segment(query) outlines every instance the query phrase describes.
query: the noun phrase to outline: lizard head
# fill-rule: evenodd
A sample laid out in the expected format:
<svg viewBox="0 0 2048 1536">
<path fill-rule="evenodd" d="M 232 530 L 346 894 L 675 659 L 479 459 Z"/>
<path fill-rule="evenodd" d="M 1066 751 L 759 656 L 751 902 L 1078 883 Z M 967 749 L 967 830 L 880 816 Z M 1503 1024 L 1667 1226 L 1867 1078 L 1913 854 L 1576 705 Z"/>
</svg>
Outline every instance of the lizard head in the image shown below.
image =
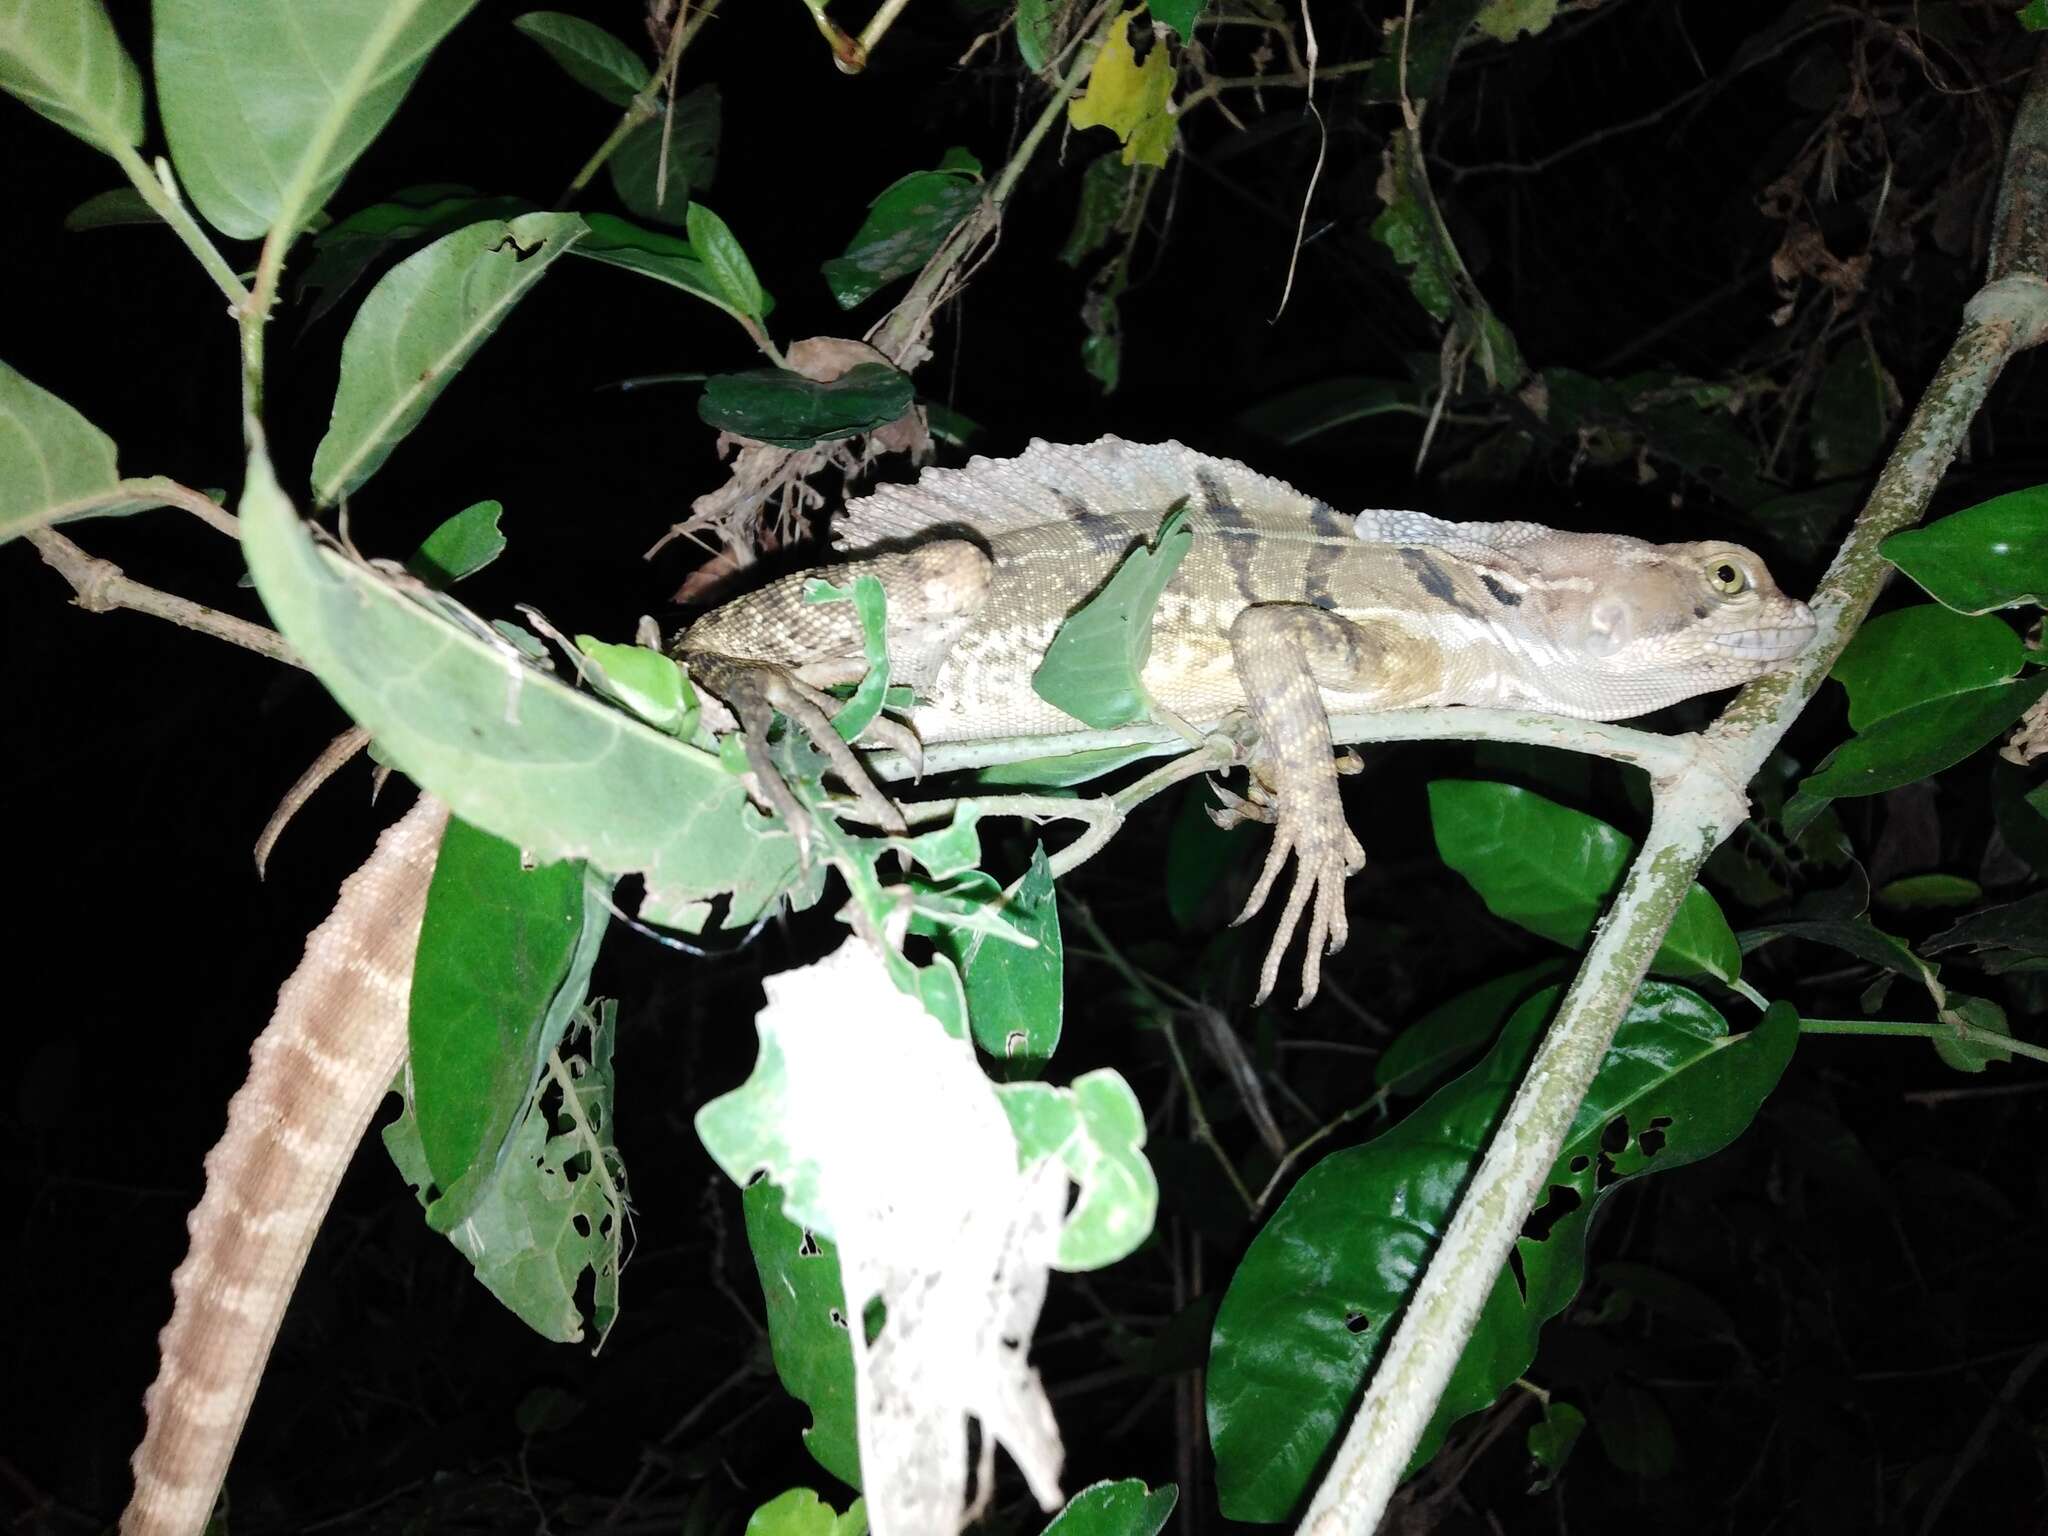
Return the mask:
<svg viewBox="0 0 2048 1536">
<path fill-rule="evenodd" d="M 1759 556 L 1740 545 L 1716 541 L 1659 545 L 1616 535 L 1560 535 L 1554 544 L 1520 550 L 1549 577 L 1554 631 L 1568 652 L 1583 658 L 1589 670 L 1608 681 L 1618 708 L 1625 703 L 1628 713 L 1644 712 L 1696 694 L 1737 686 L 1785 664 L 1804 650 L 1817 632 L 1809 607 L 1780 590 Z"/>
</svg>

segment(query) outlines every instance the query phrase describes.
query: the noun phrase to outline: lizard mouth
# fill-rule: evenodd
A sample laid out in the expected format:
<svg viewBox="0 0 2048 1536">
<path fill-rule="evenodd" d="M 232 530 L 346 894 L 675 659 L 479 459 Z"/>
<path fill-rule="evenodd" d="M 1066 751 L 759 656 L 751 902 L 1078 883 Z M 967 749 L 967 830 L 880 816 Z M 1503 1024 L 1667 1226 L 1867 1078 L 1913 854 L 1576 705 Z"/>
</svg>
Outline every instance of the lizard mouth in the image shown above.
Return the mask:
<svg viewBox="0 0 2048 1536">
<path fill-rule="evenodd" d="M 1750 661 L 1777 661 L 1787 659 L 1802 652 L 1814 637 L 1817 627 L 1809 608 L 1799 603 L 1785 623 L 1772 626 L 1720 634 L 1713 637 L 1711 642 L 1715 647 Z"/>
</svg>

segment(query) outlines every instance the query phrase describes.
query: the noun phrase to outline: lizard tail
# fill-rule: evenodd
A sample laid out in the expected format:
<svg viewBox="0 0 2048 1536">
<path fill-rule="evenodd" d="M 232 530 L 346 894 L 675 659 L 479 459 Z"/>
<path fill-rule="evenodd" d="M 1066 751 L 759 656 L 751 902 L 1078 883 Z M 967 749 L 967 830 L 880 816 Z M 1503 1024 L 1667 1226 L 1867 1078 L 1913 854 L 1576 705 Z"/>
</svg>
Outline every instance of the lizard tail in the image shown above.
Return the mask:
<svg viewBox="0 0 2048 1536">
<path fill-rule="evenodd" d="M 333 913 L 309 936 L 303 961 L 282 987 L 272 1020 L 252 1045 L 250 1075 L 229 1104 L 227 1130 L 205 1160 L 205 1192 L 187 1220 L 191 1246 L 172 1278 L 174 1313 L 160 1336 L 160 1371 L 145 1397 L 146 1435 L 132 1459 L 135 1490 L 119 1526 L 123 1536 L 196 1536 L 204 1530 L 299 1272 L 342 1174 L 406 1052 L 409 994 L 414 955 L 447 808 L 424 794 L 412 810 L 383 834 L 369 860 L 343 883 Z"/>
</svg>

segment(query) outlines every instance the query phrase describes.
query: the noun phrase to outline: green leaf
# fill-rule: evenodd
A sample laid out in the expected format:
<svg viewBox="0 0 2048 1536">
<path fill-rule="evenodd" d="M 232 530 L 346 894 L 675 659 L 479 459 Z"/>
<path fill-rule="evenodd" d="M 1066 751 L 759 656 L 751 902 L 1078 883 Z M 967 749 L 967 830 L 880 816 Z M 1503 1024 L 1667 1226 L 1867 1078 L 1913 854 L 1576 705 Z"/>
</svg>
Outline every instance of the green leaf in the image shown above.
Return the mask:
<svg viewBox="0 0 2048 1536">
<path fill-rule="evenodd" d="M 832 381 L 819 382 L 787 369 L 763 369 L 708 378 L 699 403 L 699 415 L 707 424 L 743 437 L 785 448 L 798 449 L 871 431 L 901 417 L 914 403 L 915 389 L 909 377 L 884 363 L 860 363 Z"/>
<path fill-rule="evenodd" d="M 1879 552 L 1942 603 L 1961 612 L 1975 614 L 2005 607 L 2048 604 L 2048 486 L 2038 486 L 1990 499 L 1924 527 L 1895 534 L 1881 544 Z"/>
<path fill-rule="evenodd" d="M 1002 912 L 1016 932 L 1036 942 L 1032 949 L 991 934 L 951 927 L 938 930 L 939 943 L 960 970 L 967 997 L 971 1033 L 981 1049 L 1003 1065 L 1004 1076 L 1030 1079 L 1043 1071 L 1059 1042 L 1063 1019 L 1063 942 L 1053 879 L 1042 846 L 1034 846 L 1031 864 Z M 967 877 L 992 903 L 1001 899 L 994 881 L 979 873 Z"/>
<path fill-rule="evenodd" d="M 587 893 L 585 867 L 570 859 L 525 870 L 519 849 L 454 817 L 448 824 L 430 889 L 412 985 L 409 1056 L 413 1107 L 436 1199 L 429 1205 L 430 1223 L 445 1233 L 467 1215 L 467 1204 L 493 1175 L 545 1064 L 582 1002 L 608 918 L 602 883 Z"/>
<path fill-rule="evenodd" d="M 528 201 L 514 197 L 483 197 L 467 186 L 434 184 L 400 190 L 387 200 L 356 211 L 312 236 L 310 257 L 295 289 L 302 302 L 317 293 L 305 316 L 309 326 L 333 309 L 371 265 L 399 246 L 438 238 L 461 228 L 489 220 L 508 220 L 536 211 Z"/>
<path fill-rule="evenodd" d="M 1408 101 L 1418 105 L 1435 100 L 1447 81 L 1453 58 L 1483 6 L 1485 0 L 1439 0 L 1413 15 L 1412 21 L 1397 22 L 1389 27 L 1367 78 L 1368 100 L 1381 102 Z"/>
<path fill-rule="evenodd" d="M 1529 1455 L 1542 1469 L 1542 1475 L 1531 1489 L 1531 1493 L 1548 1490 L 1564 1467 L 1585 1427 L 1586 1421 L 1582 1412 L 1567 1402 L 1553 1400 L 1545 1405 L 1543 1418 L 1529 1429 L 1526 1442 Z"/>
<path fill-rule="evenodd" d="M 1895 910 L 1942 910 L 1970 905 L 1982 897 L 1982 888 L 1976 881 L 1946 873 L 1935 872 L 1892 880 L 1877 890 L 1872 897 L 1876 904 Z"/>
<path fill-rule="evenodd" d="M 1019 0 L 1016 12 L 1015 31 L 1020 57 L 1028 69 L 1035 73 L 1043 70 L 1053 51 L 1057 8 L 1056 0 Z"/>
<path fill-rule="evenodd" d="M 251 458 L 241 510 L 244 551 L 259 593 L 286 640 L 352 716 L 370 730 L 389 759 L 464 819 L 520 847 L 539 862 L 576 857 L 615 877 L 640 871 L 647 879 L 641 917 L 694 932 L 708 919 L 707 900 L 720 892 L 734 892 L 726 923 L 748 924 L 797 877 L 794 840 L 747 809 L 744 790 L 714 755 L 692 748 L 520 662 L 515 651 L 473 619 L 457 625 L 444 596 L 431 611 L 361 564 L 313 546 L 258 450 Z"/>
<path fill-rule="evenodd" d="M 1150 27 L 1141 9 L 1134 7 L 1117 17 L 1093 63 L 1083 93 L 1069 101 L 1068 119 L 1075 130 L 1104 125 L 1123 143 L 1122 156 L 1126 164 L 1164 166 L 1175 139 L 1175 120 L 1170 107 L 1176 71 L 1166 48 L 1152 46 L 1150 37 L 1141 62 L 1132 40 L 1133 29 Z"/>
<path fill-rule="evenodd" d="M 1534 36 L 1546 29 L 1554 19 L 1558 8 L 1558 0 L 1486 0 L 1475 19 L 1477 29 L 1501 43 L 1513 43 L 1522 32 Z"/>
<path fill-rule="evenodd" d="M 1093 780 L 1130 763 L 1158 755 L 1157 749 L 1145 746 L 1102 748 L 1050 757 L 994 765 L 975 771 L 973 783 L 992 785 L 1022 785 L 1042 787 L 1065 787 Z"/>
<path fill-rule="evenodd" d="M 324 205 L 400 105 L 438 41 L 469 11 L 476 0 L 156 0 L 154 11 L 155 76 L 166 138 L 182 185 L 205 219 L 236 239 L 261 239 L 274 225 L 294 234 Z"/>
<path fill-rule="evenodd" d="M 580 633 L 575 639 L 579 650 L 596 667 L 602 678 L 602 692 L 667 735 L 687 740 L 694 734 L 700 708 L 696 694 L 680 666 L 669 656 L 644 646 L 611 644 Z"/>
<path fill-rule="evenodd" d="M 516 17 L 511 25 L 538 44 L 573 80 L 614 105 L 626 108 L 651 80 L 651 70 L 632 48 L 604 29 L 588 21 L 559 12 L 535 11 Z"/>
<path fill-rule="evenodd" d="M 1148 0 L 1147 9 L 1155 21 L 1169 28 L 1184 42 L 1192 37 L 1195 26 L 1206 6 L 1208 0 Z"/>
<path fill-rule="evenodd" d="M 2015 18 L 2023 30 L 2034 32 L 2048 30 L 2048 0 L 2030 0 L 2017 11 Z"/>
<path fill-rule="evenodd" d="M 503 506 L 496 500 L 481 500 L 438 525 L 406 561 L 407 570 L 433 588 L 444 589 L 494 561 L 506 549 L 506 540 L 499 527 Z"/>
<path fill-rule="evenodd" d="M 794 1489 L 777 1496 L 754 1511 L 745 1528 L 745 1536 L 865 1536 L 867 1525 L 864 1501 L 857 1499 L 844 1515 L 838 1514 L 809 1489 Z"/>
<path fill-rule="evenodd" d="M 1553 988 L 1519 1007 L 1488 1056 L 1374 1141 L 1327 1157 L 1304 1175 L 1249 1247 L 1219 1307 L 1209 1362 L 1208 1417 L 1223 1513 L 1233 1520 L 1281 1521 L 1294 1514 L 1358 1398 L 1359 1388 L 1416 1287 L 1463 1189 L 1524 1071 L 1558 995 Z M 1772 1006 L 1752 1032 L 1732 1039 L 1716 1010 L 1684 988 L 1645 983 L 1615 1036 L 1545 1183 L 1550 1196 L 1516 1246 L 1516 1264 L 1503 1268 L 1418 1449 L 1415 1466 L 1429 1459 L 1455 1421 L 1486 1406 L 1528 1367 L 1543 1323 L 1568 1306 L 1582 1282 L 1586 1234 L 1597 1207 L 1613 1189 L 1640 1174 L 1695 1162 L 1723 1148 L 1746 1128 L 1780 1076 L 1797 1041 L 1797 1017 L 1785 1003 Z"/>
<path fill-rule="evenodd" d="M 922 269 L 949 233 L 970 213 L 983 195 L 979 179 L 941 171 L 918 171 L 899 179 L 875 197 L 860 227 L 839 256 L 826 260 L 820 267 L 839 307 L 851 310 L 896 279 Z"/>
<path fill-rule="evenodd" d="M 1047 1526 L 1041 1536 L 1159 1536 L 1177 1503 L 1177 1486 L 1170 1483 L 1150 1491 L 1140 1479 L 1097 1482 L 1077 1492 Z"/>
<path fill-rule="evenodd" d="M 881 712 L 889 691 L 890 665 L 887 651 L 886 594 L 879 580 L 870 573 L 857 576 L 849 587 L 841 588 L 820 577 L 806 583 L 804 598 L 807 603 L 853 602 L 859 618 L 867 670 L 849 698 L 833 715 L 832 722 L 836 734 L 849 743 L 857 741 Z"/>
<path fill-rule="evenodd" d="M 1103 1268 L 1129 1255 L 1153 1232 L 1159 1191 L 1154 1174 L 1142 1151 L 1146 1138 L 1144 1115 L 1136 1096 L 1116 1070 L 1105 1068 L 1084 1074 L 1066 1088 L 1037 1082 L 999 1084 L 995 1092 L 1016 1133 L 1021 1166 L 1049 1156 L 1060 1160 L 1078 1191 L 1063 1222 L 1054 1266 L 1069 1273 Z"/>
<path fill-rule="evenodd" d="M 1140 678 L 1151 651 L 1153 611 L 1192 543 L 1194 530 L 1188 525 L 1186 497 L 1181 499 L 1167 514 L 1151 546 L 1133 549 L 1101 589 L 1063 622 L 1033 674 L 1033 687 L 1039 696 L 1090 727 L 1111 728 L 1149 717 L 1153 703 Z"/>
<path fill-rule="evenodd" d="M 724 220 L 700 203 L 692 202 L 687 211 L 687 231 L 690 243 L 715 289 L 736 312 L 758 322 L 768 313 L 769 302 L 741 245 Z"/>
<path fill-rule="evenodd" d="M 1137 172 L 1116 152 L 1107 152 L 1093 159 L 1083 173 L 1073 226 L 1060 253 L 1061 262 L 1075 268 L 1112 238 L 1124 218 Z"/>
<path fill-rule="evenodd" d="M 1827 799 L 1878 794 L 1929 777 L 1958 763 L 2004 732 L 2048 689 L 2048 671 L 2032 676 L 1914 704 L 1883 718 L 1836 749 L 1798 787 L 1796 798 L 1809 805 Z M 1794 825 L 1795 811 L 1789 802 L 1785 817 L 1788 828 Z"/>
<path fill-rule="evenodd" d="M 2048 890 L 2012 902 L 1973 913 L 1925 941 L 1923 946 L 1930 954 L 1966 948 L 1975 962 L 1993 976 L 2025 965 L 2030 961 L 2048 958 Z"/>
<path fill-rule="evenodd" d="M 634 129 L 607 160 L 607 170 L 618 197 L 635 215 L 659 223 L 681 227 L 687 223 L 690 196 L 708 186 L 716 174 L 722 129 L 722 101 L 716 82 L 703 84 L 675 99 L 672 125 L 661 114 Z M 666 146 L 666 180 L 660 180 Z"/>
<path fill-rule="evenodd" d="M 1349 376 L 1326 380 L 1279 394 L 1241 413 L 1237 419 L 1245 427 L 1290 447 L 1325 432 L 1382 414 L 1413 413 L 1417 407 L 1417 388 L 1411 381 Z"/>
<path fill-rule="evenodd" d="M 1635 840 L 1599 820 L 1512 785 L 1468 780 L 1437 780 L 1428 786 L 1432 820 L 1440 856 L 1469 881 L 1495 915 L 1571 949 L 1582 949 L 1598 917 L 1620 885 L 1636 847 Z M 1682 900 L 1678 914 L 1650 966 L 1654 973 L 1732 981 L 1740 974 L 1740 948 L 1716 901 L 1695 883 Z"/>
<path fill-rule="evenodd" d="M 1977 690 L 2008 680 L 2021 670 L 2024 652 L 2018 636 L 2006 622 L 1991 616 L 1966 616 L 1929 602 L 1897 610 L 1868 621 L 1857 631 L 1830 674 L 1848 690 L 1850 726 L 1859 731 L 1917 704 Z"/>
<path fill-rule="evenodd" d="M 1772 923 L 1744 930 L 1740 938 L 1745 954 L 1779 938 L 1793 938 L 1826 945 L 1925 987 L 1938 1008 L 1945 1005 L 1946 991 L 1939 980 L 1939 967 L 1921 958 L 1902 940 L 1877 928 L 1862 917 L 1843 920 L 1812 920 Z"/>
<path fill-rule="evenodd" d="M 1518 1005 L 1534 991 L 1555 984 L 1566 966 L 1563 960 L 1551 960 L 1516 971 L 1460 993 L 1433 1008 L 1394 1037 L 1375 1065 L 1374 1086 L 1402 1096 L 1420 1093 L 1448 1074 L 1454 1067 L 1489 1043 Z"/>
<path fill-rule="evenodd" d="M 585 218 L 590 233 L 574 247 L 574 254 L 641 274 L 674 287 L 706 301 L 739 319 L 749 318 L 728 297 L 696 251 L 687 241 L 664 233 L 645 230 L 610 214 L 592 213 Z"/>
<path fill-rule="evenodd" d="M 440 239 L 400 263 L 379 281 L 353 320 L 342 349 L 340 376 L 328 429 L 315 451 L 312 477 L 317 500 L 329 505 L 354 492 L 378 469 L 527 291 L 587 232 L 579 215 L 543 213 L 474 224 Z"/>
<path fill-rule="evenodd" d="M 1859 332 L 1851 337 L 1828 363 L 1815 390 L 1810 419 L 1811 439 L 1817 477 L 1825 481 L 1861 475 L 1876 463 L 1890 434 L 1893 391 L 1889 379 L 1868 338 Z"/>
<path fill-rule="evenodd" d="M 114 146 L 138 146 L 145 135 L 143 83 L 136 65 L 123 49 L 100 0 L 9 0 L 0 7 L 0 88 L 94 147 L 111 154 Z"/>
<path fill-rule="evenodd" d="M 0 362 L 0 541 L 69 517 L 97 510 L 120 495 L 115 443 L 67 403 Z"/>
<path fill-rule="evenodd" d="M 1593 1426 L 1604 1453 L 1617 1469 L 1633 1477 L 1647 1479 L 1665 1477 L 1677 1463 L 1677 1437 L 1657 1395 L 1640 1386 L 1624 1382 L 1611 1385 L 1594 1405 Z"/>
<path fill-rule="evenodd" d="M 535 1094 L 491 1174 L 479 1169 L 480 1186 L 464 1215 L 445 1235 L 472 1262 L 479 1280 L 530 1327 L 555 1342 L 579 1342 L 586 1320 L 576 1300 L 589 1275 L 590 1322 L 601 1344 L 617 1314 L 619 1273 L 626 1218 L 626 1195 L 612 1130 L 614 1006 L 607 1001 L 595 1014 L 584 1009 L 547 1074 L 550 1108 Z M 432 1185 L 412 1104 L 382 1133 L 387 1152 L 424 1201 Z M 581 1034 L 589 1041 L 582 1054 L 575 1052 Z"/>
<path fill-rule="evenodd" d="M 811 1424 L 802 1431 L 805 1447 L 822 1468 L 853 1488 L 862 1487 L 857 1439 L 855 1373 L 838 1252 L 830 1240 L 807 1232 L 783 1213 L 784 1192 L 763 1178 L 743 1189 L 742 1201 L 747 1237 L 761 1284 L 775 1372 L 786 1390 L 810 1410 Z"/>
<path fill-rule="evenodd" d="M 1937 1030 L 1932 1042 L 1937 1054 L 1944 1063 L 1956 1070 L 1973 1074 L 1981 1072 L 1990 1064 L 2009 1064 L 2013 1058 L 2010 1050 L 1985 1040 Z M 1941 1010 L 1941 1021 L 1951 1026 L 1961 1025 L 1991 1037 L 2009 1037 L 2011 1032 L 2004 1010 L 1990 1000 L 1951 993 L 1950 1006 Z"/>
<path fill-rule="evenodd" d="M 133 187 L 117 187 L 94 195 L 72 209 L 62 221 L 66 232 L 83 232 L 116 227 L 162 224 L 162 218 Z"/>
</svg>

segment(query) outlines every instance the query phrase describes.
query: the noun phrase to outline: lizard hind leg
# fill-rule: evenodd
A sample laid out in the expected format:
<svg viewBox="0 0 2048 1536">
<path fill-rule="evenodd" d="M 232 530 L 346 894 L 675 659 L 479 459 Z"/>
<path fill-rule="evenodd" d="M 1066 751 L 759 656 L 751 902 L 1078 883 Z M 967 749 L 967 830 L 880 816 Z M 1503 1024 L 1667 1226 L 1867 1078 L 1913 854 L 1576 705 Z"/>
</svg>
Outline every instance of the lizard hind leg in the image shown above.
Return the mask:
<svg viewBox="0 0 2048 1536">
<path fill-rule="evenodd" d="M 1272 604 L 1247 607 L 1231 625 L 1233 660 L 1258 732 L 1249 798 L 1230 796 L 1216 820 L 1227 825 L 1243 819 L 1271 820 L 1275 834 L 1265 864 L 1236 923 L 1247 921 L 1263 907 L 1291 854 L 1297 863 L 1296 876 L 1262 966 L 1255 1005 L 1273 992 L 1281 962 L 1305 911 L 1310 919 L 1299 1006 L 1306 1006 L 1319 989 L 1321 958 L 1342 948 L 1349 935 L 1343 899 L 1345 881 L 1365 863 L 1364 851 L 1345 819 L 1337 788 L 1338 773 L 1356 771 L 1356 758 L 1336 756 L 1319 687 L 1326 686 L 1356 694 L 1369 692 L 1382 671 L 1380 647 L 1357 624 L 1308 605 Z"/>
</svg>

